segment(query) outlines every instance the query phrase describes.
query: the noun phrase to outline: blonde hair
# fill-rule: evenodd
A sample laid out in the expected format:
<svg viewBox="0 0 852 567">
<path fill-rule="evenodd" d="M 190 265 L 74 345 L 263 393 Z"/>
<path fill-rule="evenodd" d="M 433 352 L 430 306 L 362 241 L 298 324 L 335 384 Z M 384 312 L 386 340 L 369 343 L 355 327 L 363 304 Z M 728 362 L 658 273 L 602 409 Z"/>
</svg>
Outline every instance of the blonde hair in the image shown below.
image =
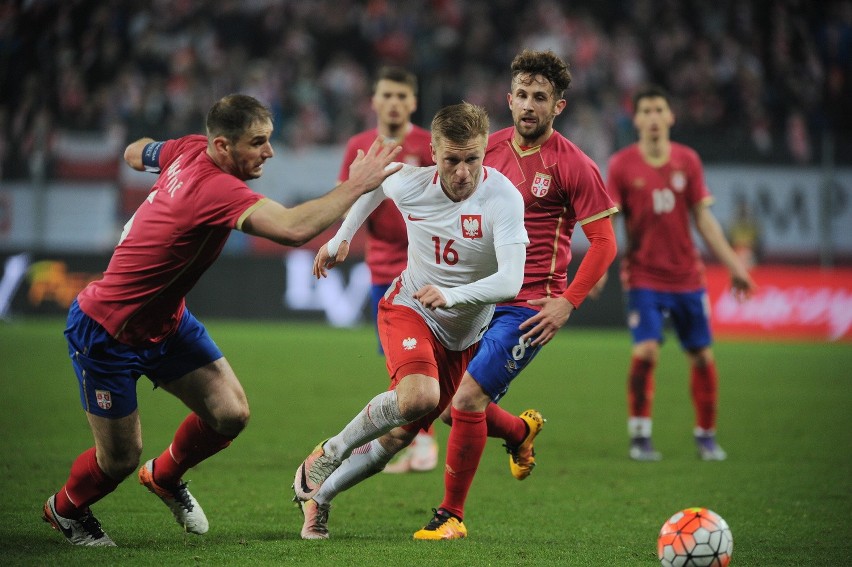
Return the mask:
<svg viewBox="0 0 852 567">
<path fill-rule="evenodd" d="M 448 106 L 439 110 L 434 117 L 431 124 L 433 146 L 442 141 L 448 141 L 452 143 L 463 143 L 479 136 L 488 137 L 490 124 L 487 112 L 483 107 L 466 102 Z"/>
</svg>

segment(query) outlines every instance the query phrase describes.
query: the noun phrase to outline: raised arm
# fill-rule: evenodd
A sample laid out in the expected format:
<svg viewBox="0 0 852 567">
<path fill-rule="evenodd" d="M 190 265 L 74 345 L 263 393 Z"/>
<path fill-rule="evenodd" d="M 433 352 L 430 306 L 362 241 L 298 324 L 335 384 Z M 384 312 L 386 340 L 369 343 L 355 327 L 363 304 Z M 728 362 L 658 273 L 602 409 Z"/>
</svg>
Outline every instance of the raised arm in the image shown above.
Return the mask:
<svg viewBox="0 0 852 567">
<path fill-rule="evenodd" d="M 345 260 L 349 251 L 349 244 L 357 231 L 370 215 L 379 205 L 385 197 L 381 186 L 375 190 L 360 197 L 348 212 L 344 221 L 334 236 L 320 248 L 315 258 L 314 265 L 312 272 L 316 278 L 327 277 L 327 271 Z"/>
<path fill-rule="evenodd" d="M 147 137 L 143 137 L 133 142 L 126 147 L 123 157 L 126 163 L 135 170 L 140 171 L 146 171 L 142 158 L 145 146 L 155 141 L 154 139 Z"/>
<path fill-rule="evenodd" d="M 402 168 L 402 163 L 390 165 L 401 150 L 400 146 L 393 147 L 385 146 L 377 139 L 366 153 L 360 151 L 350 167 L 350 178 L 325 195 L 288 209 L 279 203 L 269 200 L 252 212 L 244 222 L 242 228 L 245 233 L 266 238 L 284 245 L 300 246 L 316 236 L 340 218 L 361 195 L 375 189 L 390 175 Z"/>
</svg>

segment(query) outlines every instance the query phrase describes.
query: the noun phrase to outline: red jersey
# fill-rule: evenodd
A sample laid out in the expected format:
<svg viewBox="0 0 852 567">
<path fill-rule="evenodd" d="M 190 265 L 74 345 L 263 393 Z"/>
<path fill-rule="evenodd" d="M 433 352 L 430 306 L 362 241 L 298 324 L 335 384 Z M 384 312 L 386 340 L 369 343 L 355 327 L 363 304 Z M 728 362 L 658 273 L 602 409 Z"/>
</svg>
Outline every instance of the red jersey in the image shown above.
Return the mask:
<svg viewBox="0 0 852 567">
<path fill-rule="evenodd" d="M 79 305 L 85 313 L 100 324 L 116 339 L 132 346 L 148 346 L 161 341 L 176 329 L 185 308 L 185 296 L 219 255 L 232 229 L 241 227 L 243 220 L 262 202 L 263 196 L 252 191 L 244 182 L 220 169 L 206 153 L 207 138 L 199 134 L 165 142 L 159 156 L 160 174 L 150 193 L 126 225 L 102 279 L 91 283 L 78 294 Z"/>
<path fill-rule="evenodd" d="M 613 199 L 619 204 L 624 216 L 628 241 L 628 247 L 622 262 L 622 278 L 625 288 L 643 288 L 668 292 L 695 291 L 705 287 L 703 262 L 691 236 L 690 213 L 697 204 L 713 202 L 705 183 L 700 158 L 694 150 L 681 144 L 671 143 L 671 154 L 668 162 L 660 167 L 651 166 L 643 159 L 637 144 L 633 144 L 612 155 L 608 166 L 607 187 Z"/>
<path fill-rule="evenodd" d="M 511 180 L 523 197 L 525 208 L 525 224 L 530 242 L 527 248 L 524 281 L 521 290 L 515 299 L 503 304 L 529 307 L 527 300 L 561 295 L 567 287 L 567 268 L 571 258 L 571 239 L 576 223 L 583 224 L 611 215 L 617 211 L 605 188 L 597 165 L 575 145 L 558 132 L 554 132 L 546 142 L 539 146 L 523 149 L 513 141 L 514 126 L 494 133 L 490 136 L 484 163 L 495 168 Z"/>
<path fill-rule="evenodd" d="M 366 244 L 366 262 L 370 270 L 373 285 L 390 284 L 407 266 L 407 234 L 404 220 L 391 199 L 385 199 L 366 220 L 367 239 Z M 432 164 L 430 132 L 413 124 L 412 128 L 401 142 L 402 150 L 396 161 L 419 167 Z M 339 183 L 349 178 L 349 167 L 360 149 L 366 152 L 379 135 L 376 128 L 354 135 L 347 144 L 338 179 Z"/>
</svg>

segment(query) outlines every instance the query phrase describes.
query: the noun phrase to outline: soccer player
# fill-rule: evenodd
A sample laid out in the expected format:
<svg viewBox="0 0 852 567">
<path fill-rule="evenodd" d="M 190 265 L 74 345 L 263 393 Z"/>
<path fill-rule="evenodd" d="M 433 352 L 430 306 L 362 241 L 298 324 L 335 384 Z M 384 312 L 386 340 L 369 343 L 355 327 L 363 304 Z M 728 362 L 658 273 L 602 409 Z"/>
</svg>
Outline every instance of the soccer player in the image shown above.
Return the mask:
<svg viewBox="0 0 852 567">
<path fill-rule="evenodd" d="M 79 382 L 80 398 L 96 444 L 75 459 L 65 485 L 44 504 L 44 518 L 72 544 L 90 546 L 115 546 L 89 508 L 116 488 L 138 466 L 142 452 L 142 435 L 135 388 L 138 378 L 144 374 L 158 387 L 180 399 L 192 411 L 179 427 L 170 446 L 157 457 L 144 463 L 138 474 L 140 482 L 163 501 L 186 532 L 205 534 L 209 521 L 181 477 L 190 468 L 228 446 L 247 424 L 249 409 L 244 390 L 219 348 L 186 306 L 185 297 L 218 256 L 233 228 L 289 246 L 300 246 L 336 221 L 362 194 L 373 189 L 402 166 L 392 164 L 401 149 L 375 142 L 367 152 L 360 152 L 351 165 L 349 179 L 324 196 L 289 209 L 250 190 L 244 181 L 261 177 L 265 161 L 273 157 L 271 113 L 253 97 L 237 94 L 224 97 L 211 107 L 206 118 L 207 136 L 191 135 L 163 142 L 144 137 L 128 145 L 123 157 L 132 169 L 160 173 L 150 193 L 126 225 L 103 277 L 84 288 L 70 307 L 65 333 L 73 367 Z"/>
<path fill-rule="evenodd" d="M 666 92 L 656 85 L 637 91 L 633 98 L 635 126 L 639 141 L 613 154 L 608 165 L 607 186 L 612 198 L 621 205 L 629 244 L 620 267 L 627 296 L 627 319 L 633 342 L 632 355 L 628 377 L 628 430 L 630 438 L 629 457 L 639 461 L 658 461 L 662 455 L 653 448 L 651 411 L 655 385 L 654 373 L 663 339 L 664 318 L 670 317 L 691 369 L 691 394 L 696 414 L 695 441 L 702 460 L 724 460 L 727 455 L 715 440 L 718 377 L 711 347 L 711 335 L 703 263 L 690 233 L 690 217 L 708 246 L 730 271 L 733 289 L 740 299 L 754 292 L 755 285 L 743 263 L 728 243 L 719 224 L 709 208 L 713 199 L 704 181 L 701 160 L 694 150 L 670 140 L 670 130 L 675 121 Z"/>
<path fill-rule="evenodd" d="M 377 137 L 385 142 L 400 145 L 402 149 L 399 161 L 415 166 L 432 165 L 431 135 L 428 131 L 412 123 L 411 117 L 417 108 L 417 77 L 401 67 L 384 67 L 379 70 L 373 87 L 372 106 L 377 118 L 377 127 L 355 135 L 347 143 L 342 166 L 338 178 L 340 183 L 348 178 L 348 166 L 360 150 L 366 150 Z M 390 199 L 385 199 L 366 220 L 366 262 L 371 274 L 371 306 L 374 322 L 378 312 L 378 303 L 392 282 L 406 267 L 408 245 L 405 224 L 397 208 Z M 390 473 L 420 472 L 433 470 L 437 466 L 438 448 L 431 424 L 428 430 L 420 432 L 411 444 L 397 454 L 383 471 Z"/>
<path fill-rule="evenodd" d="M 463 522 L 465 501 L 489 436 L 504 439 L 509 455 L 510 471 L 519 481 L 527 478 L 536 462 L 532 443 L 545 422 L 539 411 L 531 409 L 516 417 L 495 404 L 507 391 L 510 384 L 567 321 L 616 257 L 616 241 L 609 217 L 617 211 L 606 192 L 598 167 L 588 156 L 553 128 L 554 120 L 566 107 L 564 93 L 572 79 L 567 65 L 551 51 L 524 51 L 517 55 L 511 65 L 511 92 L 506 95 L 514 125 L 491 135 L 484 162 L 505 174 L 515 185 L 525 203 L 524 221 L 529 237 L 523 287 L 515 299 L 498 305 L 493 319 L 453 399 L 450 411 L 452 425 L 447 447 L 444 499 L 426 526 L 414 534 L 414 539 L 437 540 L 464 538 L 468 532 Z M 591 244 L 571 284 L 567 286 L 567 267 L 571 259 L 571 236 L 578 223 Z"/>
<path fill-rule="evenodd" d="M 523 201 L 511 182 L 494 169 L 483 166 L 490 122 L 483 108 L 463 102 L 443 108 L 433 118 L 431 129 L 434 166 L 424 167 L 404 166 L 400 172 L 388 178 L 376 192 L 357 201 L 336 236 L 317 253 L 313 271 L 317 278 L 346 257 L 351 236 L 384 196 L 391 197 L 405 218 L 409 243 L 408 265 L 379 302 L 378 327 L 391 381 L 390 389 L 374 397 L 359 414 L 336 435 L 318 445 L 295 471 L 294 490 L 304 513 L 302 539 L 327 539 L 330 501 L 342 491 L 381 471 L 394 454 L 410 443 L 418 431 L 427 428 L 450 402 L 475 348 L 494 311 L 494 303 L 514 297 L 522 285 L 527 236 L 523 223 Z"/>
</svg>

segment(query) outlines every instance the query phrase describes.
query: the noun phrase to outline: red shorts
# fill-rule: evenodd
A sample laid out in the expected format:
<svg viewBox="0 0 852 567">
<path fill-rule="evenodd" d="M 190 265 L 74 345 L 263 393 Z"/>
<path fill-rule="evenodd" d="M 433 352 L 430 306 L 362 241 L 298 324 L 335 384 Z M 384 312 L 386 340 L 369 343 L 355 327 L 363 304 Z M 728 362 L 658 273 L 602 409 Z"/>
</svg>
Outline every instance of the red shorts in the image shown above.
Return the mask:
<svg viewBox="0 0 852 567">
<path fill-rule="evenodd" d="M 389 390 L 394 390 L 402 378 L 411 374 L 421 374 L 433 377 L 440 383 L 440 397 L 438 405 L 434 410 L 421 418 L 403 427 L 409 431 L 422 429 L 426 430 L 450 403 L 468 366 L 476 350 L 476 344 L 463 351 L 452 351 L 443 346 L 436 338 L 420 314 L 408 307 L 391 304 L 383 298 L 379 303 L 377 320 L 379 336 L 385 355 L 387 367 L 391 381 Z"/>
</svg>

